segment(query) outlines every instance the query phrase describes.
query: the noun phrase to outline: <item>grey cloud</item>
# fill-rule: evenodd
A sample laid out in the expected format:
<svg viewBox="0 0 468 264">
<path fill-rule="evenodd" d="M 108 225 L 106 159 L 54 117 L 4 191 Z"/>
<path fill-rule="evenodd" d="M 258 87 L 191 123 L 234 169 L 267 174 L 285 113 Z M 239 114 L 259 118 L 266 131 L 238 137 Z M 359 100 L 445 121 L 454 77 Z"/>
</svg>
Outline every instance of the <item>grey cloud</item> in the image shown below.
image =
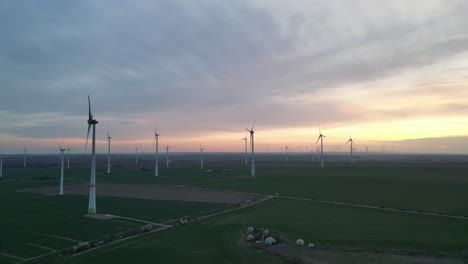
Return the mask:
<svg viewBox="0 0 468 264">
<path fill-rule="evenodd" d="M 3 35 L 0 39 L 0 109 L 26 116 L 32 113 L 53 112 L 74 116 L 79 124 L 87 117 L 86 94 L 91 93 L 96 118 L 106 124 L 130 132 L 132 127 L 122 125 L 130 123 L 152 130 L 155 124 L 168 125 L 168 130 L 183 134 L 182 126 L 203 131 L 209 126 L 222 132 L 248 125 L 255 118 L 265 127 L 273 127 L 340 122 L 366 118 L 331 102 L 311 103 L 300 100 L 292 104 L 290 99 L 312 94 L 317 91 L 355 82 L 365 82 L 398 74 L 407 70 L 448 59 L 468 50 L 468 38 L 464 37 L 468 20 L 462 11 L 468 8 L 463 2 L 450 2 L 439 7 L 440 13 L 420 14 L 424 18 L 415 22 L 398 18 L 399 9 L 388 6 L 389 19 L 380 21 L 360 17 L 374 12 L 376 8 L 363 2 L 344 16 L 349 7 L 318 0 L 312 10 L 297 10 L 281 19 L 267 7 L 256 6 L 249 1 L 81 1 L 67 2 L 50 0 L 40 2 L 6 1 L 0 2 L 0 30 Z M 32 125 L 28 128 L 40 131 L 36 137 L 54 137 L 56 133 L 47 133 L 48 125 Z M 22 132 L 13 126 L 3 132 L 27 136 L 30 132 Z M 60 133 L 74 135 L 74 125 L 66 124 Z M 121 119 L 120 124 L 105 119 L 111 115 Z M 135 119 L 144 117 L 154 119 L 142 124 Z"/>
</svg>

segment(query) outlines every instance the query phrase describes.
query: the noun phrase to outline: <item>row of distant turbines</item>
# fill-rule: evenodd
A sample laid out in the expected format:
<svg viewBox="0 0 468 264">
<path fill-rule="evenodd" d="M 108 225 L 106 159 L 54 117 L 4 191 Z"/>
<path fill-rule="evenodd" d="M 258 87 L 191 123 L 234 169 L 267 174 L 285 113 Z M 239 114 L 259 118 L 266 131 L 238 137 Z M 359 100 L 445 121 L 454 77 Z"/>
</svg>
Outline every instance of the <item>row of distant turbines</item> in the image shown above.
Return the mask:
<svg viewBox="0 0 468 264">
<path fill-rule="evenodd" d="M 99 122 L 94 117 L 91 110 L 90 96 L 88 94 L 88 129 L 85 148 L 86 152 L 90 133 L 92 127 L 91 161 L 90 184 L 88 208 L 88 215 L 96 215 L 96 126 Z M 60 189 L 59 194 L 63 196 L 64 172 L 64 161 L 65 151 L 68 151 L 68 157 L 67 166 L 69 169 L 70 160 L 69 149 L 62 148 L 59 144 L 61 169 L 60 180 Z M 255 162 L 254 133 L 255 121 L 250 129 L 246 128 L 250 135 L 251 163 L 251 176 L 255 178 Z M 159 176 L 159 134 L 154 130 L 155 156 L 155 172 L 154 176 Z M 321 167 L 324 167 L 323 148 L 323 140 L 325 137 L 319 129 L 319 135 L 316 144 L 320 141 L 320 157 L 319 162 Z M 111 137 L 109 132 L 107 136 L 108 144 L 107 172 L 109 175 L 111 167 L 110 164 Z M 244 163 L 248 165 L 248 158 L 247 137 L 241 138 L 245 143 L 245 159 Z M 203 154 L 205 150 L 201 145 L 200 148 L 200 169 L 203 170 L 204 166 Z M 353 157 L 353 145 L 355 144 L 351 136 L 346 144 L 350 143 L 351 149 L 351 162 L 354 163 L 355 161 Z M 168 156 L 169 150 L 169 146 L 166 146 L 166 166 L 169 167 L 169 161 Z M 0 155 L 0 177 L 2 177 L 3 161 L 3 157 Z M 26 148 L 24 148 L 24 167 L 26 167 Z M 286 161 L 288 161 L 288 146 L 285 147 L 286 155 Z M 135 162 L 138 163 L 138 156 L 136 155 Z M 136 154 L 138 154 L 138 148 L 136 148 Z"/>
<path fill-rule="evenodd" d="M 95 150 L 96 136 L 96 126 L 99 122 L 92 116 L 90 97 L 88 94 L 88 106 L 89 114 L 87 124 L 88 122 L 88 129 L 86 142 L 85 149 L 86 150 L 89 138 L 89 134 L 92 127 L 92 141 L 91 162 L 90 185 L 89 197 L 88 210 L 88 215 L 96 215 L 96 154 Z M 251 161 L 251 176 L 254 177 L 255 175 L 255 163 L 254 140 L 254 131 L 255 121 L 251 129 L 246 129 L 250 134 L 251 152 L 252 150 Z M 159 167 L 158 161 L 159 149 L 158 151 L 159 139 L 159 135 L 155 130 L 154 134 L 155 138 L 155 176 L 158 176 L 158 165 Z M 64 149 L 59 146 L 61 153 L 61 173 L 60 194 L 63 194 L 63 153 Z M 107 172 L 110 173 L 110 142 L 111 138 L 108 133 L 108 163 Z M 203 153 L 205 149 L 200 146 L 201 160 L 201 169 L 203 169 Z M 247 140 L 245 137 L 246 147 L 246 154 L 247 152 Z M 166 148 L 166 154 L 169 150 L 168 146 Z M 168 167 L 168 159 L 166 159 L 167 165 Z M 247 159 L 246 157 L 245 163 L 247 163 Z M 136 157 L 136 163 L 137 161 L 137 155 Z M 138 150 L 136 148 L 136 153 Z"/>
</svg>

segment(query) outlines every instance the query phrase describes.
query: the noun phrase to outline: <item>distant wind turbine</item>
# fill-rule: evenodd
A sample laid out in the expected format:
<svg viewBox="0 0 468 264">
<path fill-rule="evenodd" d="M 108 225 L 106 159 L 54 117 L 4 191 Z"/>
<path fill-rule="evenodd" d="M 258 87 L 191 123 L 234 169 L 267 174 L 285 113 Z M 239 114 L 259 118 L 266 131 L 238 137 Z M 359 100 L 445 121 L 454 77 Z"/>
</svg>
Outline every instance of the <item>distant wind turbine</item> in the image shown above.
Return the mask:
<svg viewBox="0 0 468 264">
<path fill-rule="evenodd" d="M 135 151 L 135 165 L 138 165 L 138 148 L 136 148 Z"/>
<path fill-rule="evenodd" d="M 89 117 L 88 122 L 87 120 L 88 126 L 88 130 L 85 148 L 86 151 L 86 149 L 88 141 L 90 129 L 93 128 L 92 141 L 92 152 L 91 167 L 91 171 L 90 188 L 89 195 L 88 214 L 91 215 L 95 215 L 96 213 L 96 199 L 95 201 L 96 195 L 95 191 L 96 185 L 96 176 L 95 172 L 96 158 L 95 148 L 96 130 L 96 124 L 98 124 L 98 121 L 94 119 L 91 110 L 90 100 L 90 96 L 88 95 Z"/>
<path fill-rule="evenodd" d="M 201 161 L 200 165 L 200 169 L 203 170 L 204 168 L 204 164 L 203 153 L 205 149 L 200 145 L 200 163 Z"/>
<path fill-rule="evenodd" d="M 108 140 L 108 155 L 107 159 L 108 157 L 107 168 L 107 174 L 110 174 L 111 165 L 110 164 L 110 150 L 111 138 L 112 138 L 109 133 L 109 130 L 108 132 L 107 138 Z"/>
<path fill-rule="evenodd" d="M 350 134 L 350 139 L 348 140 L 346 144 L 350 143 L 350 162 L 351 164 L 355 163 L 353 152 L 353 144 L 355 144 Z"/>
<path fill-rule="evenodd" d="M 285 146 L 285 159 L 288 164 L 288 146 Z"/>
<path fill-rule="evenodd" d="M 158 141 L 159 135 L 156 131 L 155 129 L 154 133 L 155 137 L 155 176 L 159 176 L 158 168 L 159 166 L 159 161 L 158 154 L 159 156 L 158 149 Z"/>
<path fill-rule="evenodd" d="M 167 144 L 166 149 L 166 168 L 169 168 L 169 147 Z"/>
<path fill-rule="evenodd" d="M 70 148 L 67 148 L 67 169 L 71 168 L 70 167 Z"/>
<path fill-rule="evenodd" d="M 0 155 L 0 177 L 3 177 L 3 155 Z"/>
<path fill-rule="evenodd" d="M 255 121 L 251 129 L 246 129 L 250 134 L 251 152 L 251 176 L 254 177 L 255 177 L 255 160 L 254 143 L 254 131 Z"/>
<path fill-rule="evenodd" d="M 26 166 L 27 162 L 26 164 L 27 154 L 26 155 L 27 151 L 26 147 L 24 147 L 24 160 L 23 165 L 25 169 L 26 167 Z"/>
<path fill-rule="evenodd" d="M 319 140 L 321 141 L 320 156 L 320 165 L 323 169 L 324 165 L 323 150 L 323 138 L 325 137 L 327 137 L 322 134 L 320 128 L 319 131 L 319 136 L 316 143 L 317 144 Z"/>
<path fill-rule="evenodd" d="M 247 151 L 248 151 L 247 146 L 247 140 L 248 140 L 246 136 L 243 136 L 245 137 L 240 140 L 243 140 L 245 143 L 245 165 L 249 164 L 248 163 L 248 161 L 247 154 L 248 156 Z"/>
<path fill-rule="evenodd" d="M 60 182 L 60 188 L 59 195 L 63 195 L 64 176 L 64 153 L 66 150 L 59 145 L 59 149 L 61 154 L 60 155 L 61 165 Z"/>
</svg>

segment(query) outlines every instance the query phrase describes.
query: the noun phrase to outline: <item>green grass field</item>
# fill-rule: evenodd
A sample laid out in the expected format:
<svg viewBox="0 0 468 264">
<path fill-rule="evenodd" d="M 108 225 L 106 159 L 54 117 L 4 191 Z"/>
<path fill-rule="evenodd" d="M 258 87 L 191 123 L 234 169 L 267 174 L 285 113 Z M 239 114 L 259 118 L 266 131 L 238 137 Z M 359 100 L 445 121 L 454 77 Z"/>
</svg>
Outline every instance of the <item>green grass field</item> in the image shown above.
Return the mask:
<svg viewBox="0 0 468 264">
<path fill-rule="evenodd" d="M 193 224 L 159 232 L 145 239 L 122 246 L 115 250 L 108 248 L 88 254 L 74 263 L 129 263 L 133 261 L 140 263 L 149 263 L 156 259 L 161 263 L 276 263 L 280 260 L 264 254 L 259 254 L 244 242 L 244 232 L 247 226 L 251 225 L 269 228 L 277 231 L 290 240 L 301 238 L 322 247 L 327 246 L 341 247 L 348 246 L 367 248 L 386 248 L 419 251 L 445 251 L 458 252 L 465 249 L 468 244 L 468 221 L 456 219 L 423 216 L 394 212 L 382 212 L 377 210 L 326 205 L 313 202 L 297 201 L 278 198 L 274 199 L 252 207 L 218 216 Z M 310 254 L 316 249 L 310 249 Z"/>
<path fill-rule="evenodd" d="M 184 226 L 153 233 L 143 240 L 123 245 L 116 250 L 110 245 L 66 261 L 85 263 L 109 263 L 150 262 L 155 259 L 164 263 L 284 263 L 281 259 L 252 249 L 244 242 L 243 231 L 247 225 L 256 225 L 274 229 L 290 240 L 300 237 L 317 245 L 333 248 L 364 248 L 364 253 L 339 253 L 332 251 L 306 251 L 304 255 L 313 258 L 317 256 L 334 263 L 341 258 L 352 258 L 350 263 L 377 262 L 374 254 L 366 249 L 404 250 L 424 255 L 441 255 L 443 260 L 454 256 L 455 260 L 462 261 L 467 248 L 468 219 L 458 219 L 353 207 L 281 198 L 275 198 L 266 202 Z M 113 168 L 111 175 L 103 174 L 103 169 L 98 170 L 97 183 L 145 183 L 180 184 L 219 189 L 268 194 L 278 193 L 282 196 L 324 200 L 457 215 L 468 215 L 468 177 L 466 173 L 468 166 L 461 164 L 402 164 L 364 163 L 354 166 L 335 164 L 323 169 L 311 162 L 264 162 L 257 163 L 257 178 L 248 178 L 249 168 L 235 162 L 208 162 L 206 168 L 232 169 L 232 171 L 212 173 L 200 173 L 197 162 L 186 162 L 182 168 L 161 169 L 159 178 L 153 176 L 154 171 L 120 167 Z M 6 168 L 0 183 L 0 197 L 6 214 L 0 221 L 0 229 L 5 231 L 0 238 L 0 263 L 15 263 L 19 261 L 10 256 L 26 259 L 76 244 L 75 240 L 86 241 L 138 227 L 141 223 L 128 220 L 103 221 L 83 217 L 87 204 L 87 196 L 48 196 L 15 192 L 24 188 L 58 185 L 58 168 Z M 107 213 L 161 223 L 184 216 L 204 214 L 232 207 L 224 204 L 147 200 L 110 197 L 97 197 L 98 213 Z M 74 168 L 65 171 L 66 183 L 80 183 L 89 181 L 89 169 Z M 57 237 L 64 237 L 72 240 L 61 239 Z M 393 257 L 384 254 L 389 260 Z"/>
<path fill-rule="evenodd" d="M 88 199 L 86 196 L 67 195 L 61 196 L 47 196 L 36 194 L 17 192 L 15 190 L 27 187 L 46 186 L 57 183 L 41 180 L 28 179 L 28 176 L 20 177 L 10 177 L 4 177 L 0 183 L 0 196 L 3 211 L 0 223 L 0 229 L 3 233 L 0 237 L 0 256 L 5 259 L 5 263 L 15 262 L 19 259 L 26 259 L 30 258 L 75 245 L 80 241 L 87 241 L 101 238 L 107 235 L 119 233 L 139 228 L 143 223 L 126 219 L 110 220 L 98 220 L 85 217 Z M 172 201 L 164 201 L 110 197 L 98 197 L 97 202 L 98 213 L 111 214 L 126 217 L 130 217 L 158 223 L 162 223 L 185 216 L 190 216 L 215 212 L 232 206 L 227 204 Z M 48 172 L 36 169 L 40 175 Z M 7 257 L 1 254 L 7 254 L 17 258 Z M 7 181 L 16 178 L 20 181 Z M 27 172 L 32 174 L 32 170 Z"/>
</svg>

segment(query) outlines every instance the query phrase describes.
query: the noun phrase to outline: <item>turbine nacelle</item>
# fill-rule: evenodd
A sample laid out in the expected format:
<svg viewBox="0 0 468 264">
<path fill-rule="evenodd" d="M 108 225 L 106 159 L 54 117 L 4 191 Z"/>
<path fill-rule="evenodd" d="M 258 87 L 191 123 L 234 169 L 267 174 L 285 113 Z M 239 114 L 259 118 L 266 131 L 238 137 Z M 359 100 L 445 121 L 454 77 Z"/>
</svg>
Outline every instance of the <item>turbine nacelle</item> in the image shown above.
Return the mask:
<svg viewBox="0 0 468 264">
<path fill-rule="evenodd" d="M 59 143 L 58 147 L 59 145 L 59 149 L 62 153 L 68 149 L 62 148 L 61 147 Z"/>
<path fill-rule="evenodd" d="M 316 145 L 321 138 L 325 138 L 327 136 L 324 136 L 324 135 L 320 133 L 320 134 L 316 142 Z"/>
<path fill-rule="evenodd" d="M 254 134 L 254 129 L 256 121 L 254 121 L 254 122 L 251 129 L 245 128 L 251 135 Z"/>
<path fill-rule="evenodd" d="M 90 130 L 92 125 L 94 125 L 98 124 L 98 121 L 94 119 L 91 110 L 90 97 L 88 94 L 88 98 L 89 114 L 89 119 L 87 121 L 88 125 L 87 140 L 86 138 L 85 152 L 86 150 L 89 137 Z"/>
</svg>

